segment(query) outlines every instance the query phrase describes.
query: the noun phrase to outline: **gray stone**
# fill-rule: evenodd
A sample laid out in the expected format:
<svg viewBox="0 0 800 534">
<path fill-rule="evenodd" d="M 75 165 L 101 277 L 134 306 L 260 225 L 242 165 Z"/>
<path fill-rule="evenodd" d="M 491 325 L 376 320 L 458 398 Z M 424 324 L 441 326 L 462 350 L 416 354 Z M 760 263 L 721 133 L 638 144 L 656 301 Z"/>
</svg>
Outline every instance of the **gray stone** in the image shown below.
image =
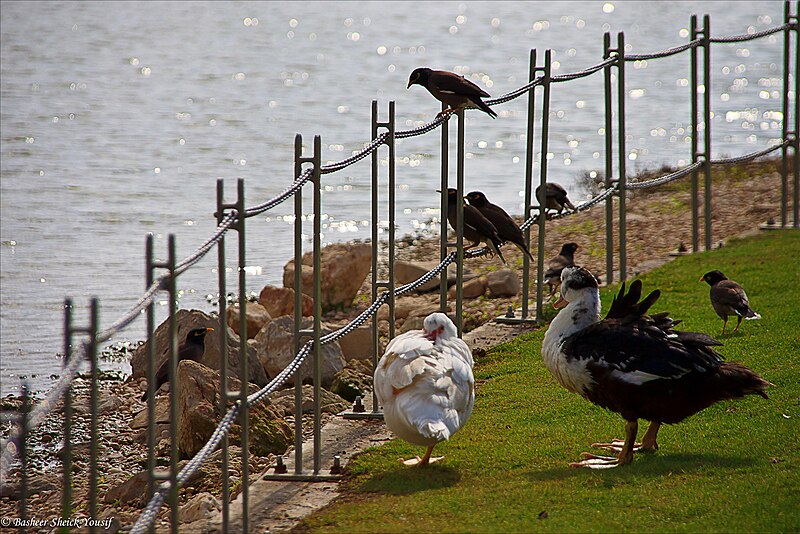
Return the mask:
<svg viewBox="0 0 800 534">
<path fill-rule="evenodd" d="M 372 355 L 372 330 L 371 326 L 362 326 L 355 329 L 342 338 L 338 340 L 341 349 L 345 360 L 348 361 L 355 359 L 364 360 L 370 360 Z"/>
<path fill-rule="evenodd" d="M 259 296 L 259 302 L 268 312 L 273 319 L 285 315 L 294 315 L 295 299 L 295 294 L 294 289 L 287 287 L 283 288 L 266 284 L 262 289 Z M 303 294 L 301 298 L 302 304 L 302 316 L 313 316 L 313 300 L 310 296 Z"/>
<path fill-rule="evenodd" d="M 272 318 L 268 312 L 261 304 L 254 302 L 246 302 L 246 321 L 247 335 L 248 339 L 254 338 L 257 334 Z M 226 308 L 227 323 L 236 334 L 240 336 L 240 320 L 239 305 L 235 304 Z"/>
<path fill-rule="evenodd" d="M 179 521 L 182 523 L 190 523 L 196 521 L 213 517 L 217 511 L 221 510 L 221 504 L 214 496 L 207 492 L 203 492 L 196 495 L 183 506 L 179 510 Z"/>
<path fill-rule="evenodd" d="M 487 283 L 489 290 L 490 298 L 509 297 L 516 296 L 519 291 L 520 283 L 518 275 L 513 271 L 509 269 L 501 269 L 487 274 Z"/>
<path fill-rule="evenodd" d="M 117 502 L 124 503 L 127 505 L 141 505 L 143 503 L 148 481 L 148 475 L 147 471 L 142 471 L 137 473 L 122 483 L 109 489 L 103 499 L 103 503 L 110 504 Z M 156 468 L 156 472 L 162 474 L 168 473 L 168 468 Z"/>
<path fill-rule="evenodd" d="M 362 360 L 351 360 L 344 369 L 337 373 L 332 382 L 330 391 L 349 401 L 354 401 L 357 396 L 366 397 L 372 388 L 373 372 L 371 362 L 367 362 Z"/>
<path fill-rule="evenodd" d="M 482 276 L 465 282 L 462 287 L 462 297 L 468 299 L 473 299 L 484 295 L 488 285 L 487 278 Z M 452 286 L 448 292 L 448 297 L 452 299 L 456 297 L 456 286 Z"/>
<path fill-rule="evenodd" d="M 325 389 L 320 389 L 321 399 L 320 398 L 321 411 L 324 413 L 337 414 L 349 408 L 350 404 L 345 401 L 342 397 Z M 285 415 L 293 415 L 295 408 L 295 388 L 288 388 L 274 393 L 270 398 L 273 405 Z M 302 390 L 303 399 L 302 404 L 302 409 L 303 413 L 313 413 L 313 385 L 303 385 Z"/>
</svg>

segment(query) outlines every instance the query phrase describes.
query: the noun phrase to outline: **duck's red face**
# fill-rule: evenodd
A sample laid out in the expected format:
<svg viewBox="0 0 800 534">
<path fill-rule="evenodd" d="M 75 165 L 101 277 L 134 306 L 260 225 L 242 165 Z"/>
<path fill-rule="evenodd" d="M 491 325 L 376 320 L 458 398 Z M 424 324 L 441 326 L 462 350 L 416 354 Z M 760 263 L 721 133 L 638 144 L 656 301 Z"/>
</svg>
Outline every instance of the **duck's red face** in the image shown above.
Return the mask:
<svg viewBox="0 0 800 534">
<path fill-rule="evenodd" d="M 428 332 L 423 329 L 424 335 L 427 339 L 433 342 L 435 342 L 439 334 L 440 335 L 444 330 L 444 326 L 439 326 L 438 328 L 432 331 Z"/>
</svg>

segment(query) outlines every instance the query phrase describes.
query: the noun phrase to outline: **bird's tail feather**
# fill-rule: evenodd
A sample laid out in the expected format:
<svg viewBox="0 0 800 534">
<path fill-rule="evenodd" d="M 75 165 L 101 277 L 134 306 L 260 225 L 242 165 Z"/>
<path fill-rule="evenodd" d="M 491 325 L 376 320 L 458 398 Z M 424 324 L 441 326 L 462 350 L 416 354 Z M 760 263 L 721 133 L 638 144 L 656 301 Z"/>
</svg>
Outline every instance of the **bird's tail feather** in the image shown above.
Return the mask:
<svg viewBox="0 0 800 534">
<path fill-rule="evenodd" d="M 495 118 L 497 117 L 497 113 L 493 110 L 484 102 L 480 98 L 476 98 L 471 100 L 478 108 L 487 113 L 490 117 Z"/>
<path fill-rule="evenodd" d="M 515 243 L 516 246 L 532 260 L 530 261 L 535 261 L 535 260 L 528 248 L 523 244 L 525 243 Z"/>
<path fill-rule="evenodd" d="M 448 440 L 450 436 L 450 430 L 443 422 L 439 421 L 437 422 L 426 422 L 425 424 L 421 425 L 420 432 L 423 436 L 441 441 Z"/>
<path fill-rule="evenodd" d="M 508 266 L 507 262 L 500 251 L 499 244 L 497 243 L 493 240 L 489 240 L 490 247 L 495 254 L 500 258 L 504 265 Z"/>
</svg>

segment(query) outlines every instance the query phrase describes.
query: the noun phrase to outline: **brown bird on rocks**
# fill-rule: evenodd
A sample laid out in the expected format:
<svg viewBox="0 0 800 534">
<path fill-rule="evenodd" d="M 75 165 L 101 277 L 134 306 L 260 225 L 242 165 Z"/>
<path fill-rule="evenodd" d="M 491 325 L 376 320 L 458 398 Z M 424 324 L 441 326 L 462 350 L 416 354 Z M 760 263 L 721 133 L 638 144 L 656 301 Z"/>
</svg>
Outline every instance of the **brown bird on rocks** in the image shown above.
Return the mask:
<svg viewBox="0 0 800 534">
<path fill-rule="evenodd" d="M 214 330 L 213 328 L 196 328 L 189 331 L 184 342 L 178 347 L 178 362 L 185 360 L 199 361 L 205 353 L 205 337 L 207 333 Z M 156 374 L 156 382 L 154 390 L 155 392 L 165 383 L 170 381 L 169 372 L 169 358 L 160 367 Z M 140 400 L 144 403 L 148 398 L 149 388 L 147 388 Z"/>
<path fill-rule="evenodd" d="M 498 235 L 502 241 L 508 241 L 515 245 L 532 260 L 534 259 L 527 246 L 521 229 L 505 210 L 489 201 L 483 193 L 479 191 L 472 191 L 466 195 L 465 199 L 468 200 L 470 205 L 475 207 L 496 227 Z"/>
<path fill-rule="evenodd" d="M 699 280 L 707 282 L 711 286 L 710 293 L 710 299 L 713 307 L 718 316 L 723 319 L 723 325 L 722 334 L 724 334 L 728 316 L 737 315 L 737 325 L 733 332 L 737 331 L 743 319 L 750 320 L 761 319 L 760 315 L 750 308 L 748 298 L 742 286 L 736 282 L 729 279 L 719 270 L 713 270 L 704 274 Z"/>
<path fill-rule="evenodd" d="M 506 266 L 507 264 L 499 249 L 502 244 L 502 240 L 499 236 L 496 228 L 492 222 L 488 219 L 476 208 L 468 204 L 464 204 L 463 209 L 464 222 L 463 223 L 463 238 L 472 243 L 465 249 L 469 249 L 478 246 L 481 242 L 485 242 L 491 251 L 497 255 Z M 456 188 L 448 188 L 448 210 L 447 219 L 453 229 L 457 230 L 457 204 L 460 200 Z"/>
<path fill-rule="evenodd" d="M 417 68 L 410 75 L 407 88 L 415 84 L 423 86 L 437 99 L 450 107 L 437 114 L 437 118 L 448 112 L 455 112 L 461 109 L 470 108 L 478 108 L 494 118 L 498 115 L 480 98 L 491 96 L 478 86 L 469 80 L 455 73 L 427 68 Z"/>
<path fill-rule="evenodd" d="M 566 208 L 575 211 L 575 207 L 568 198 L 566 190 L 559 184 L 554 182 L 547 182 L 545 190 L 546 200 L 545 205 L 546 209 L 557 210 L 559 214 Z M 541 185 L 536 188 L 535 193 L 537 200 L 541 189 Z"/>
<path fill-rule="evenodd" d="M 549 288 L 549 297 L 553 296 L 556 289 L 559 289 L 561 282 L 561 275 L 564 268 L 574 266 L 574 253 L 579 248 L 577 244 L 573 242 L 569 242 L 562 245 L 559 255 L 551 259 L 548 264 L 548 268 L 544 274 L 544 278 Z"/>
</svg>

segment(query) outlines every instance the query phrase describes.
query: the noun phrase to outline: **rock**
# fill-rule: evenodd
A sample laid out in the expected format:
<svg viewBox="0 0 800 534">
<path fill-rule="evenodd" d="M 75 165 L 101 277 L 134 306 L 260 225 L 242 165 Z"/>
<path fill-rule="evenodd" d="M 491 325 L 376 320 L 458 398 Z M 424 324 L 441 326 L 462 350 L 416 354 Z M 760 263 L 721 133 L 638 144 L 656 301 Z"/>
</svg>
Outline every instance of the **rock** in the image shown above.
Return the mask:
<svg viewBox="0 0 800 534">
<path fill-rule="evenodd" d="M 214 371 L 196 362 L 187 359 L 178 365 L 178 386 L 177 390 L 178 408 L 177 442 L 180 453 L 190 458 L 201 449 L 212 435 L 221 417 L 219 406 L 220 376 L 218 371 Z M 250 448 L 252 453 L 263 456 L 272 453 L 283 453 L 294 438 L 291 426 L 281 419 L 281 414 L 268 403 L 261 403 L 251 406 L 249 414 Z M 229 390 L 238 391 L 242 383 L 230 377 L 228 386 Z M 231 440 L 235 444 L 241 432 L 235 424 L 231 429 Z M 247 393 L 255 392 L 256 388 L 251 385 Z"/>
<path fill-rule="evenodd" d="M 430 261 L 420 262 L 396 260 L 394 268 L 395 284 L 407 284 L 415 281 L 439 265 L 439 261 Z M 436 276 L 415 290 L 419 293 L 423 293 L 436 290 L 440 287 L 440 276 Z M 448 286 L 452 285 L 456 280 L 456 267 L 454 263 L 447 267 L 447 282 Z M 470 270 L 465 268 L 464 273 L 465 280 L 473 278 L 475 276 Z"/>
<path fill-rule="evenodd" d="M 214 496 L 207 492 L 203 492 L 196 495 L 186 504 L 180 508 L 179 515 L 179 521 L 182 523 L 189 523 L 203 519 L 207 519 L 215 515 L 216 512 L 221 510 L 221 504 Z"/>
<path fill-rule="evenodd" d="M 273 406 L 285 415 L 293 415 L 295 407 L 295 387 L 276 391 L 270 398 Z M 338 395 L 327 390 L 320 388 L 321 397 L 320 402 L 321 408 L 321 412 L 325 413 L 336 414 L 348 409 L 351 405 Z M 302 389 L 303 400 L 302 403 L 302 409 L 303 413 L 313 413 L 313 386 L 305 384 Z"/>
<path fill-rule="evenodd" d="M 420 316 L 425 317 L 430 314 L 435 312 L 440 311 L 439 302 L 430 300 L 430 297 L 422 296 L 410 296 L 397 299 L 395 303 L 395 319 L 400 320 Z M 378 312 L 378 316 L 379 320 L 383 320 L 388 319 L 389 311 L 388 306 L 382 306 Z M 451 311 L 449 306 L 447 311 Z"/>
<path fill-rule="evenodd" d="M 371 245 L 364 243 L 336 243 L 323 248 L 321 252 L 321 305 L 323 312 L 339 308 L 349 308 L 371 268 Z M 303 255 L 302 262 L 302 289 L 304 294 L 313 296 L 313 250 Z M 283 285 L 288 288 L 294 288 L 294 278 L 295 268 L 293 259 L 288 262 L 284 268 Z"/>
<path fill-rule="evenodd" d="M 466 299 L 473 299 L 484 295 L 488 286 L 487 278 L 482 276 L 465 282 L 462 287 L 462 296 Z M 448 298 L 453 299 L 456 297 L 456 287 L 454 286 L 448 290 Z"/>
<path fill-rule="evenodd" d="M 487 275 L 487 283 L 489 290 L 490 298 L 507 297 L 511 297 L 516 296 L 519 291 L 520 283 L 518 275 L 513 271 L 509 269 L 502 269 L 491 272 Z"/>
<path fill-rule="evenodd" d="M 268 312 L 273 319 L 284 315 L 294 315 L 295 300 L 295 294 L 294 289 L 287 287 L 282 288 L 270 285 L 266 285 L 261 291 L 259 297 L 259 302 Z M 309 296 L 303 293 L 302 298 L 302 316 L 313 316 L 314 311 L 313 304 L 313 299 Z"/>
<path fill-rule="evenodd" d="M 107 504 L 112 504 L 116 502 L 123 503 L 129 505 L 140 506 L 143 502 L 148 482 L 148 473 L 146 470 L 137 473 L 122 483 L 108 490 L 102 501 Z M 156 473 L 167 474 L 169 470 L 166 468 L 160 468 L 156 467 Z"/>
<path fill-rule="evenodd" d="M 169 400 L 169 396 L 156 397 L 155 406 L 155 417 L 156 423 L 169 423 L 170 419 Z M 148 411 L 146 407 L 138 413 L 130 422 L 130 427 L 135 430 L 147 427 L 148 419 Z"/>
<path fill-rule="evenodd" d="M 254 302 L 246 302 L 246 319 L 247 335 L 248 339 L 254 338 L 264 325 L 270 321 L 272 317 L 268 312 L 261 304 Z M 235 304 L 226 308 L 227 322 L 228 326 L 238 335 L 240 335 L 240 320 L 239 305 Z"/>
<path fill-rule="evenodd" d="M 200 362 L 212 369 L 216 370 L 220 368 L 220 344 L 221 336 L 219 320 L 197 310 L 188 310 L 182 309 L 177 311 L 178 335 L 179 345 L 184 339 L 190 329 L 202 327 L 210 327 L 216 330 L 208 333 L 205 339 L 205 353 Z M 155 342 L 155 366 L 156 370 L 168 358 L 169 344 L 169 321 L 167 318 L 157 329 L 154 336 Z M 234 331 L 226 325 L 228 336 L 228 368 L 231 376 L 239 377 L 239 338 Z M 255 351 L 248 349 L 248 367 L 249 381 L 260 386 L 267 385 L 268 377 Z M 132 379 L 146 376 L 146 362 L 149 340 L 137 348 L 131 357 Z"/>
<path fill-rule="evenodd" d="M 357 396 L 365 397 L 372 390 L 373 372 L 371 362 L 368 363 L 363 360 L 356 359 L 349 362 L 334 378 L 331 385 L 330 391 L 349 401 L 354 401 Z"/>
<path fill-rule="evenodd" d="M 296 356 L 294 337 L 294 318 L 290 316 L 283 316 L 273 320 L 256 336 L 254 344 L 258 355 L 264 368 L 270 376 L 275 376 L 283 370 Z M 321 346 L 321 385 L 325 388 L 329 387 L 335 374 L 345 366 L 345 361 L 338 341 Z M 310 382 L 312 378 L 312 355 L 310 354 L 301 365 L 298 371 L 304 382 Z M 313 318 L 303 318 L 302 329 L 313 329 Z M 323 334 L 331 332 L 330 328 L 322 327 Z"/>
<path fill-rule="evenodd" d="M 342 338 L 338 340 L 338 342 L 342 351 L 345 361 L 349 361 L 354 359 L 365 360 L 371 360 L 372 354 L 372 330 L 371 326 L 362 326 L 355 329 Z"/>
<path fill-rule="evenodd" d="M 398 335 L 412 330 L 421 330 L 423 326 L 425 316 L 415 316 L 407 318 L 397 332 Z"/>
</svg>

